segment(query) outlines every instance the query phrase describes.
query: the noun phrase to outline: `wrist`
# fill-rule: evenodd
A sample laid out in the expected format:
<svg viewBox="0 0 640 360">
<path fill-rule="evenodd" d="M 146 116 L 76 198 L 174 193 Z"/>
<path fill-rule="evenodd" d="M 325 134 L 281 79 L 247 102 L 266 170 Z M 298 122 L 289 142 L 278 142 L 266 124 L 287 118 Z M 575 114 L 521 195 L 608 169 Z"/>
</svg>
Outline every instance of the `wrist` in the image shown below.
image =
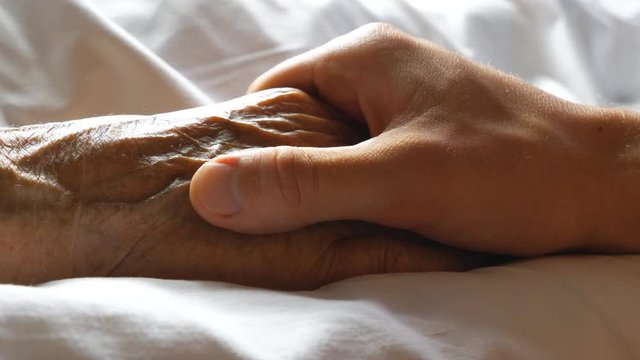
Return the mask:
<svg viewBox="0 0 640 360">
<path fill-rule="evenodd" d="M 51 184 L 44 168 L 39 171 L 27 171 L 22 165 L 35 155 L 31 150 L 42 144 L 42 126 L 22 128 L 0 128 L 0 282 L 21 283 L 32 283 L 65 277 L 72 269 L 64 264 L 69 264 L 70 254 L 60 230 L 69 222 L 69 209 L 59 208 L 60 191 Z"/>
<path fill-rule="evenodd" d="M 56 129 L 56 125 L 50 124 L 14 128 L 0 128 L 0 194 L 2 194 L 0 202 L 0 212 L 7 213 L 23 214 L 29 211 L 38 210 L 51 207 L 59 207 L 68 203 L 65 199 L 65 191 L 55 182 L 55 157 L 50 156 L 41 150 L 50 147 L 56 147 L 55 135 L 47 133 Z"/>
</svg>

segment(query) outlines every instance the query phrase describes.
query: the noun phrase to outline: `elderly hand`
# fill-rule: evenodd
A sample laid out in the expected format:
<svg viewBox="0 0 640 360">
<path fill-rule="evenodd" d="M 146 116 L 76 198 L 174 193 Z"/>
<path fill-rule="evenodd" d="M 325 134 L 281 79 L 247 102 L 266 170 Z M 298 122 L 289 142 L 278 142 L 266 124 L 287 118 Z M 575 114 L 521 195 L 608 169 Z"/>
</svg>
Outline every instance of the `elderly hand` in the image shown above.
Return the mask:
<svg viewBox="0 0 640 360">
<path fill-rule="evenodd" d="M 640 119 L 635 113 L 589 107 L 563 101 L 508 75 L 466 59 L 429 42 L 417 39 L 386 25 L 372 24 L 340 37 L 316 49 L 283 62 L 256 79 L 249 91 L 282 86 L 296 87 L 316 95 L 369 127 L 370 139 L 356 145 L 318 149 L 279 147 L 222 155 L 197 172 L 192 183 L 192 201 L 197 211 L 211 224 L 244 233 L 272 233 L 297 229 L 318 222 L 343 219 L 363 220 L 412 231 L 449 245 L 472 250 L 527 256 L 569 250 L 640 251 L 640 215 L 640 145 Z"/>
<path fill-rule="evenodd" d="M 187 111 L 148 117 L 109 117 L 0 130 L 2 154 L 0 170 L 0 280 L 4 282 L 29 283 L 79 276 L 141 276 L 171 278 L 219 280 L 272 288 L 306 289 L 355 275 L 385 272 L 435 270 L 460 270 L 480 265 L 487 257 L 439 246 L 410 233 L 360 222 L 335 222 L 316 225 L 285 234 L 259 236 L 243 235 L 209 225 L 194 212 L 189 202 L 189 181 L 196 169 L 213 157 L 235 150 L 265 146 L 338 146 L 352 144 L 360 140 L 357 130 L 344 124 L 335 112 L 299 91 L 280 89 L 255 94 L 229 102 Z"/>
</svg>

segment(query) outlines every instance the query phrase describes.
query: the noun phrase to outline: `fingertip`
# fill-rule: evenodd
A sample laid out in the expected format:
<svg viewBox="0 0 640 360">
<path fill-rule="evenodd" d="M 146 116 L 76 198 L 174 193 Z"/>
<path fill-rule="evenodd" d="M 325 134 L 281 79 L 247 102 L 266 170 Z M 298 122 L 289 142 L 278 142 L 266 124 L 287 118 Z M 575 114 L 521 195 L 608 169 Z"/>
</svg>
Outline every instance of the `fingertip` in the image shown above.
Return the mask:
<svg viewBox="0 0 640 360">
<path fill-rule="evenodd" d="M 265 87 L 263 83 L 264 83 L 263 78 L 266 74 L 267 73 L 263 73 L 260 75 L 255 79 L 254 79 L 247 89 L 245 93 L 245 94 L 249 94 L 263 90 L 267 89 L 269 87 Z"/>
<path fill-rule="evenodd" d="M 211 215 L 205 206 L 204 207 L 203 200 L 204 196 L 203 193 L 205 182 L 200 171 L 202 168 L 198 169 L 192 178 L 189 187 L 189 199 L 192 207 L 198 215 L 206 221 L 210 223 L 215 219 L 212 213 Z"/>
<path fill-rule="evenodd" d="M 311 94 L 314 93 L 313 76 L 313 62 L 308 57 L 308 53 L 304 53 L 291 58 L 287 59 L 258 76 L 248 87 L 247 93 L 251 93 L 271 88 L 284 87 L 290 87 L 297 88 Z"/>
<path fill-rule="evenodd" d="M 189 191 L 189 195 L 191 203 L 195 211 L 208 222 L 215 224 L 220 218 L 234 215 L 240 212 L 242 208 L 242 203 L 238 190 L 236 169 L 237 167 L 237 162 L 221 160 L 212 160 L 206 163 L 197 170 L 192 179 Z"/>
<path fill-rule="evenodd" d="M 269 192 L 261 185 L 261 181 L 257 181 L 265 171 L 270 174 L 275 170 L 271 167 L 260 169 L 263 149 L 248 149 L 220 156 L 203 164 L 195 173 L 192 178 L 189 189 L 189 196 L 191 204 L 196 213 L 207 222 L 214 226 L 241 233 L 250 234 L 267 234 L 285 231 L 294 230 L 296 223 L 291 221 L 289 217 L 279 217 L 277 192 L 270 191 L 277 187 L 268 186 Z"/>
</svg>

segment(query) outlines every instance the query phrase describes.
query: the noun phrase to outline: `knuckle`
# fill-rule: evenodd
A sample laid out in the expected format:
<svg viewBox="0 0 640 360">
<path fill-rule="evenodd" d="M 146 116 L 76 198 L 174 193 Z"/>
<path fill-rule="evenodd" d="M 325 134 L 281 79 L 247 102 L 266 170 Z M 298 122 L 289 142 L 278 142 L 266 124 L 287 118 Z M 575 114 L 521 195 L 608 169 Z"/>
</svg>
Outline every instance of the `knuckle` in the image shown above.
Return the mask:
<svg viewBox="0 0 640 360">
<path fill-rule="evenodd" d="M 373 43 L 382 44 L 390 44 L 397 43 L 405 39 L 409 38 L 408 34 L 396 27 L 387 23 L 379 22 L 373 22 L 375 23 L 370 23 L 361 27 L 358 30 L 365 38 L 370 39 Z"/>
<path fill-rule="evenodd" d="M 362 32 L 367 33 L 374 35 L 387 36 L 394 33 L 401 32 L 398 28 L 394 26 L 387 23 L 381 22 L 373 22 L 362 26 L 360 29 Z"/>
<path fill-rule="evenodd" d="M 274 149 L 273 160 L 275 164 L 275 181 L 282 197 L 286 204 L 297 209 L 301 208 L 304 203 L 309 184 L 313 185 L 315 181 L 312 175 L 313 171 L 309 171 L 310 161 L 303 150 L 288 146 L 279 146 Z"/>
<path fill-rule="evenodd" d="M 416 47 L 416 42 L 414 37 L 391 25 L 384 23 L 371 23 L 360 28 L 354 32 L 353 45 L 360 51 L 362 55 L 370 59 L 374 58 L 378 62 L 388 66 L 398 66 L 399 57 L 405 57 L 415 51 Z"/>
</svg>

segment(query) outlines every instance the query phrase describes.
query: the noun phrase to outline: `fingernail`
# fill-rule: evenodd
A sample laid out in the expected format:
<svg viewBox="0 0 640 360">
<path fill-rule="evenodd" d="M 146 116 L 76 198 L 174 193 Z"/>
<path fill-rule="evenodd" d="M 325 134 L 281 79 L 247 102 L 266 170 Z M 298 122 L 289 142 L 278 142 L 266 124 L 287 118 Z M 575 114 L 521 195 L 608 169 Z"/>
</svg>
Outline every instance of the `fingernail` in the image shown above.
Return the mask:
<svg viewBox="0 0 640 360">
<path fill-rule="evenodd" d="M 225 216 L 232 215 L 240 211 L 241 207 L 237 179 L 237 167 L 232 164 L 228 164 L 215 161 L 210 161 L 202 166 L 193 177 L 191 190 L 196 201 L 209 212 L 216 215 L 221 215 Z"/>
</svg>

